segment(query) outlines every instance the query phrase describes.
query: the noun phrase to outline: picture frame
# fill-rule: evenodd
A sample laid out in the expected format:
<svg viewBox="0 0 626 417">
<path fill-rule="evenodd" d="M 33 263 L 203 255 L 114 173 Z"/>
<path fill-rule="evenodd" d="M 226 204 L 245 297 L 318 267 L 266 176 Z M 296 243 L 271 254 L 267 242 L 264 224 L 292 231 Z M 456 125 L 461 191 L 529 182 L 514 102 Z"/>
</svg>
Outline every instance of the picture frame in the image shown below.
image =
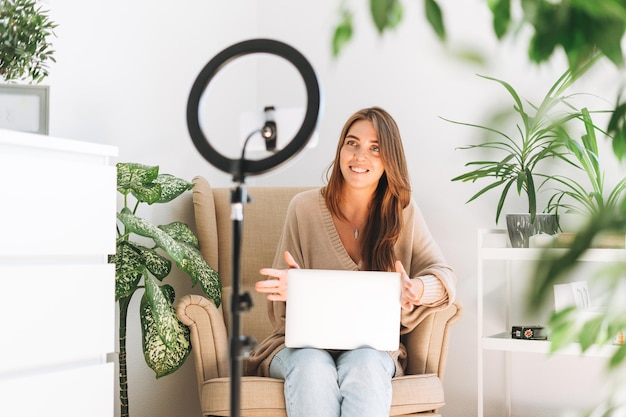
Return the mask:
<svg viewBox="0 0 626 417">
<path fill-rule="evenodd" d="M 27 132 L 48 135 L 49 131 L 49 86 L 24 84 L 0 84 L 0 128 Z"/>
</svg>

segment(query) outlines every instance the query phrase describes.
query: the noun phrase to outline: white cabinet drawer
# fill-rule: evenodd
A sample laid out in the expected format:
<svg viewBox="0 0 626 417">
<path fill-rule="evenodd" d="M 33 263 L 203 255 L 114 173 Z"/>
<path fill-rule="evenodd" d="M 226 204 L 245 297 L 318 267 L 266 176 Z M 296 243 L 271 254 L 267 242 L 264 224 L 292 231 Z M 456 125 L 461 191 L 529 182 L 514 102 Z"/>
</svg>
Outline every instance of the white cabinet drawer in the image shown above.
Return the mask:
<svg viewBox="0 0 626 417">
<path fill-rule="evenodd" d="M 56 364 L 92 360 L 114 350 L 115 331 L 114 264 L 97 264 L 96 265 L 0 266 L 0 283 L 4 296 L 0 308 L 0 325 L 3 335 L 0 347 L 0 379 L 4 373 L 50 366 Z"/>
<path fill-rule="evenodd" d="M 114 367 L 112 363 L 107 363 L 88 367 L 38 374 L 28 375 L 10 379 L 0 379 L 0 390 L 2 398 L 0 402 L 0 416 L 13 417 L 112 417 L 114 408 Z"/>
<path fill-rule="evenodd" d="M 42 256 L 110 254 L 115 252 L 116 174 L 115 167 L 95 164 L 73 159 L 45 159 L 30 155 L 13 154 L 9 152 L 3 152 L 0 145 L 0 175 L 3 195 L 11 197 L 0 206 L 0 218 L 5 219 L 0 237 L 0 256 Z"/>
</svg>

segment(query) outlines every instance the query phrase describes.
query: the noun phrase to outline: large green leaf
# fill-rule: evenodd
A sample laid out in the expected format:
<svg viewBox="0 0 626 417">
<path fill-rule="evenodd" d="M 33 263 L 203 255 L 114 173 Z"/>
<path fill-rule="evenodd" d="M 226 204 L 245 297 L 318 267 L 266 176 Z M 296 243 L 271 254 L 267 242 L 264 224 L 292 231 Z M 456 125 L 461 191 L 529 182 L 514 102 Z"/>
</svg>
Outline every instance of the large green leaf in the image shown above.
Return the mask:
<svg viewBox="0 0 626 417">
<path fill-rule="evenodd" d="M 174 222 L 167 225 L 162 225 L 158 227 L 166 232 L 169 236 L 178 241 L 186 243 L 196 248 L 199 248 L 199 243 L 197 238 L 190 228 L 185 223 L 179 222 Z"/>
<path fill-rule="evenodd" d="M 206 295 L 212 299 L 219 306 L 221 302 L 221 282 L 218 273 L 210 266 L 206 262 L 197 248 L 197 242 L 189 236 L 190 231 L 184 223 L 176 222 L 166 226 L 158 227 L 153 225 L 147 221 L 134 215 L 126 210 L 118 214 L 118 218 L 126 227 L 128 231 L 146 237 L 152 238 L 158 247 L 165 251 L 176 263 L 178 267 L 192 277 L 192 285 L 200 283 Z"/>
<path fill-rule="evenodd" d="M 134 215 L 128 211 L 123 211 L 117 214 L 117 218 L 123 223 L 126 228 L 127 232 L 136 234 L 153 239 L 157 245 L 167 253 L 177 263 L 181 262 L 185 254 L 185 248 L 165 231 L 145 220 L 139 217 Z"/>
<path fill-rule="evenodd" d="M 145 281 L 146 289 L 141 301 L 140 313 L 142 328 L 144 358 L 149 367 L 155 371 L 157 379 L 175 371 L 183 364 L 191 349 L 189 337 L 189 329 L 179 322 L 172 304 L 175 296 L 173 288 L 167 284 L 160 288 L 150 276 Z"/>
<path fill-rule="evenodd" d="M 126 241 L 122 240 L 117 243 L 116 251 L 115 255 L 110 256 L 109 262 L 115 264 L 115 297 L 116 301 L 124 297 L 131 295 L 136 289 L 139 282 L 146 271 L 143 255 L 133 245 Z"/>
<path fill-rule="evenodd" d="M 171 271 L 172 265 L 171 261 L 159 253 L 155 249 L 146 247 L 137 244 L 133 244 L 142 255 L 146 267 L 149 272 L 161 281 L 168 276 Z"/>
<path fill-rule="evenodd" d="M 205 294 L 214 301 L 218 308 L 221 303 L 221 281 L 218 272 L 213 269 L 205 260 L 199 251 L 195 248 L 187 244 L 183 244 L 187 248 L 184 259 L 176 265 L 182 270 L 189 274 L 192 278 L 193 285 L 199 282 Z"/>
<path fill-rule="evenodd" d="M 161 185 L 155 182 L 158 176 L 159 166 L 150 166 L 134 163 L 116 163 L 117 171 L 117 190 L 122 194 L 126 196 L 130 193 L 140 202 L 145 202 L 149 204 L 153 204 L 161 199 Z"/>
<path fill-rule="evenodd" d="M 174 199 L 180 195 L 184 192 L 193 189 L 194 184 L 169 174 L 160 174 L 154 181 L 154 183 L 159 184 L 161 188 L 161 193 L 157 203 L 163 203 L 168 202 Z"/>
</svg>

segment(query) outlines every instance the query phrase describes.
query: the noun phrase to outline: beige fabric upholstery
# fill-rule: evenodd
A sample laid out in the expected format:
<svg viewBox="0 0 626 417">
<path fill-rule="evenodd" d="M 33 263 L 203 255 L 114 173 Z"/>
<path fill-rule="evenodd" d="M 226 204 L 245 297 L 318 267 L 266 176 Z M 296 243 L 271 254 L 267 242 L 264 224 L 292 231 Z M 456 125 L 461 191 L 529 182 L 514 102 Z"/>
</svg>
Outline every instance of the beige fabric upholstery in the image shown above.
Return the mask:
<svg viewBox="0 0 626 417">
<path fill-rule="evenodd" d="M 204 416 L 229 416 L 230 367 L 228 329 L 230 290 L 232 270 L 232 232 L 230 188 L 212 189 L 206 179 L 197 176 L 194 181 L 193 197 L 196 228 L 202 253 L 209 264 L 219 271 L 223 285 L 223 305 L 218 308 L 204 296 L 186 295 L 177 303 L 177 313 L 181 321 L 190 327 L 201 408 Z M 444 394 L 441 380 L 444 374 L 447 352 L 449 327 L 460 315 L 460 306 L 455 304 L 445 310 L 431 315 L 404 339 L 408 352 L 407 375 L 392 379 L 393 398 L 390 416 L 438 416 L 437 410 L 444 405 Z M 258 273 L 259 268 L 271 265 L 286 213 L 287 206 L 293 195 L 305 189 L 293 187 L 274 188 L 248 187 L 247 191 L 252 201 L 244 206 L 242 249 L 242 289 L 248 291 L 253 298 L 254 306 L 252 310 L 242 315 L 242 333 L 261 341 L 272 331 L 266 312 L 264 297 L 253 291 L 254 282 L 262 278 Z M 282 380 L 246 376 L 241 379 L 241 416 L 272 417 L 286 416 Z"/>
</svg>

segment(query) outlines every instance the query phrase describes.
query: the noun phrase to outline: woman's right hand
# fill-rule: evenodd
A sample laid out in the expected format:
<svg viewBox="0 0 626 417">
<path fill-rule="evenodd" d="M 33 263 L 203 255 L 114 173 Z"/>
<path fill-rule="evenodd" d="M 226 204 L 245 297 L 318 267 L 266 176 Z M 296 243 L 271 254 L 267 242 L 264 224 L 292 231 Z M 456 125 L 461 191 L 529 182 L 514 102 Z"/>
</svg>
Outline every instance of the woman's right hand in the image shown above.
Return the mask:
<svg viewBox="0 0 626 417">
<path fill-rule="evenodd" d="M 262 268 L 259 272 L 263 275 L 270 276 L 271 279 L 256 282 L 255 289 L 258 292 L 267 294 L 266 298 L 271 301 L 286 301 L 287 297 L 287 277 L 289 269 L 300 268 L 290 253 L 287 250 L 284 254 L 284 259 L 289 268 L 287 269 Z"/>
</svg>

